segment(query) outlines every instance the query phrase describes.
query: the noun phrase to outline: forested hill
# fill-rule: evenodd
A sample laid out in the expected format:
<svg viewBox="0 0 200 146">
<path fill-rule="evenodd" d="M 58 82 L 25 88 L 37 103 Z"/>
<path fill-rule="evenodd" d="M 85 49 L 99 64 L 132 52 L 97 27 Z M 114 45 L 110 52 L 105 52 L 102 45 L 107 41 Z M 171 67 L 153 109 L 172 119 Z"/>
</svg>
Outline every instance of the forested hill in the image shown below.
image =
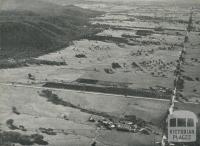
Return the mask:
<svg viewBox="0 0 200 146">
<path fill-rule="evenodd" d="M 89 18 L 94 17 L 101 14 L 100 12 L 93 11 L 80 8 L 72 5 L 64 6 L 37 0 L 0 0 L 0 59 L 13 58 L 22 58 L 33 57 L 54 51 L 62 48 L 68 45 L 70 41 L 81 38 L 87 34 L 92 34 L 96 32 L 96 29 L 92 27 L 88 27 L 89 25 Z"/>
</svg>

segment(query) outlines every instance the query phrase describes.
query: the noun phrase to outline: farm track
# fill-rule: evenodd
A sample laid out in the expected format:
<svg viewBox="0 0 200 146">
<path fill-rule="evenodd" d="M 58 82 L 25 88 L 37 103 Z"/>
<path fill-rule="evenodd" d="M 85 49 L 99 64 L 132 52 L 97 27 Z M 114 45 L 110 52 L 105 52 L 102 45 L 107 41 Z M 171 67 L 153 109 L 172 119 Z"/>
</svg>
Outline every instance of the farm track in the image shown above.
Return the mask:
<svg viewBox="0 0 200 146">
<path fill-rule="evenodd" d="M 178 59 L 176 68 L 174 72 L 175 77 L 174 81 L 174 85 L 173 92 L 171 96 L 170 105 L 168 110 L 168 114 L 165 118 L 165 122 L 163 128 L 163 136 L 161 142 L 161 146 L 164 146 L 169 144 L 171 144 L 166 141 L 167 139 L 167 124 L 168 126 L 167 121 L 168 115 L 174 114 L 173 113 L 176 109 L 175 102 L 177 102 L 177 95 L 182 89 L 179 84 L 180 83 L 180 79 L 182 75 L 181 72 L 181 66 L 183 65 L 185 57 L 186 52 L 187 54 L 187 49 L 189 49 L 185 47 L 187 43 L 186 38 L 188 38 L 189 34 L 192 30 L 191 31 L 192 21 L 192 16 L 193 12 L 191 9 L 188 24 L 188 25 L 185 31 L 185 39 L 183 43 L 184 44 L 182 50 Z M 195 142 L 195 145 L 199 143 L 197 142 Z M 185 145 L 185 144 L 181 143 L 183 144 L 179 143 L 182 145 Z M 186 146 L 188 146 L 188 144 L 186 144 Z"/>
</svg>

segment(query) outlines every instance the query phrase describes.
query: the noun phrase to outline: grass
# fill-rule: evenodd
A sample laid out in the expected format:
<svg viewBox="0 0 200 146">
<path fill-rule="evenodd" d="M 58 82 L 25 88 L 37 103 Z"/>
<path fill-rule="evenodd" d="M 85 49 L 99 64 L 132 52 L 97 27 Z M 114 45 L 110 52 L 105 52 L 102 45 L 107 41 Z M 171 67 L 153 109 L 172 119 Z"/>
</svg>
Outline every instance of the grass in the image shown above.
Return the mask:
<svg viewBox="0 0 200 146">
<path fill-rule="evenodd" d="M 78 109 L 82 112 L 84 112 L 90 114 L 104 117 L 104 118 L 119 120 L 119 119 L 124 120 L 133 120 L 133 118 L 135 122 L 135 120 L 139 121 L 139 120 L 145 123 L 146 123 L 143 119 L 139 118 L 134 115 L 127 115 L 123 118 L 120 118 L 112 115 L 106 112 L 104 112 L 98 111 L 94 109 L 89 109 L 83 108 L 79 105 L 76 105 L 69 102 L 65 101 L 61 98 L 58 97 L 58 95 L 49 90 L 42 90 L 42 93 L 41 91 L 40 96 L 47 98 L 47 101 L 52 103 L 56 105 L 61 105 L 67 107 L 69 107 L 73 108 Z M 56 134 L 51 130 L 53 129 L 43 129 L 45 128 L 42 129 L 43 133 L 52 134 L 52 135 Z"/>
<path fill-rule="evenodd" d="M 65 101 L 60 98 L 59 98 L 57 94 L 52 93 L 52 91 L 48 90 L 42 90 L 42 93 L 41 91 L 40 96 L 47 98 L 47 101 L 52 103 L 56 105 L 61 105 L 66 107 L 70 107 L 73 108 L 78 109 L 83 112 L 95 115 L 106 117 L 110 118 L 114 116 L 112 116 L 104 112 L 100 112 L 93 110 L 81 108 L 79 105 L 76 105 L 69 102 Z"/>
</svg>

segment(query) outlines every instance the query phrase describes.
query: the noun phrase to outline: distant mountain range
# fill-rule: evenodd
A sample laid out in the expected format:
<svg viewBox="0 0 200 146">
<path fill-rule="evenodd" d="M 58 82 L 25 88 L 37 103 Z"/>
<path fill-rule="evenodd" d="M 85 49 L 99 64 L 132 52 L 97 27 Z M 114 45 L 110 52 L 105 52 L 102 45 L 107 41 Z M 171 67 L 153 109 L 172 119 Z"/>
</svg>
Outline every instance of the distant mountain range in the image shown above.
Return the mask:
<svg viewBox="0 0 200 146">
<path fill-rule="evenodd" d="M 35 0 L 0 0 L 0 59 L 15 58 L 22 58 L 33 57 L 60 49 L 68 45 L 70 41 L 82 38 L 84 35 L 96 33 L 96 29 L 92 27 L 86 27 L 90 25 L 88 19 L 94 17 L 101 14 L 100 12 L 92 11 L 84 9 L 71 5 L 63 6 L 47 2 L 45 2 L 50 0 L 41 0 L 43 1 Z"/>
</svg>

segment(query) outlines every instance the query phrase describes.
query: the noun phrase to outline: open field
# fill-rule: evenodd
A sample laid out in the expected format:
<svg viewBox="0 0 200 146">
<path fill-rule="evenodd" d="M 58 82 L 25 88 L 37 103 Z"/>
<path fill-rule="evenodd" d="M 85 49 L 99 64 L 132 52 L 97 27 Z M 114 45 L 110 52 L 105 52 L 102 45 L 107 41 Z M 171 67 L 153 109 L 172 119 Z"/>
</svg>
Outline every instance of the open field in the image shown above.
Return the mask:
<svg viewBox="0 0 200 146">
<path fill-rule="evenodd" d="M 190 33 L 189 37 L 190 39 L 186 47 L 185 61 L 181 69 L 183 70 L 182 75 L 183 80 L 184 78 L 184 86 L 181 92 L 182 96 L 181 95 L 180 100 L 185 101 L 195 102 L 199 102 L 200 98 L 199 99 L 200 91 L 200 82 L 199 80 L 200 76 L 199 71 L 200 63 L 200 59 L 199 54 L 200 56 L 199 45 L 200 45 L 199 42 L 200 37 L 199 33 Z"/>
<path fill-rule="evenodd" d="M 167 95 L 171 94 L 174 87 L 175 72 L 181 51 L 185 47 L 186 51 L 184 62 L 181 66 L 181 77 L 183 83 L 178 91 L 175 108 L 194 111 L 199 117 L 200 93 L 199 55 L 200 39 L 200 18 L 199 3 L 185 1 L 182 3 L 178 0 L 171 1 L 155 0 L 144 1 L 134 0 L 126 0 L 122 2 L 114 0 L 108 2 L 103 0 L 77 1 L 49 0 L 35 1 L 32 6 L 23 0 L 18 4 L 13 3 L 14 0 L 8 0 L 14 5 L 6 5 L 0 9 L 0 54 L 0 145 L 9 146 L 12 142 L 16 146 L 28 145 L 69 146 L 90 146 L 96 140 L 96 146 L 155 146 L 155 142 L 161 142 L 163 123 L 166 118 L 170 102 L 170 95 L 165 99 L 159 99 L 155 96 L 135 96 L 128 94 L 118 94 L 120 89 L 131 91 L 137 90 L 144 91 L 154 91 Z M 58 83 L 72 85 L 76 84 L 85 89 L 79 90 L 57 87 Z M 116 93 L 87 91 L 86 86 L 97 88 L 111 89 Z M 186 30 L 188 26 L 192 6 L 193 12 L 192 29 L 186 41 Z M 120 131 L 118 125 L 130 126 L 124 131 Z M 46 83 L 53 83 L 54 87 L 48 87 Z M 4 21 L 12 18 L 12 23 Z M 126 117 L 136 118 L 131 120 Z M 17 8 L 24 11 L 16 11 Z M 103 122 L 112 123 L 107 125 Z M 54 4 L 46 3 L 52 1 Z"/>
<path fill-rule="evenodd" d="M 62 145 L 62 141 L 70 145 L 71 139 L 74 135 L 80 140 L 76 140 L 78 145 L 83 142 L 85 146 L 90 142 L 95 134 L 95 125 L 87 121 L 91 115 L 76 109 L 59 105 L 55 105 L 49 102 L 38 94 L 42 89 L 35 89 L 19 87 L 11 87 L 1 86 L 0 91 L 1 89 L 1 107 L 0 105 L 1 113 L 1 122 L 0 120 L 2 130 L 9 130 L 5 122 L 9 119 L 13 119 L 15 125 L 23 125 L 28 131 L 24 134 L 31 134 L 36 132 L 40 127 L 47 128 L 60 129 L 64 130 L 70 134 L 66 135 L 62 133 L 54 136 L 43 135 L 46 141 L 48 141 L 49 145 L 58 144 Z M 168 102 L 164 101 L 151 101 L 147 99 L 131 98 L 126 98 L 123 96 L 120 97 L 101 95 L 78 93 L 70 91 L 52 91 L 65 101 L 67 101 L 75 105 L 77 105 L 85 109 L 94 109 L 97 111 L 105 112 L 110 115 L 122 117 L 126 115 L 135 115 L 141 117 L 147 121 L 151 122 L 155 125 L 160 124 L 165 114 L 168 107 Z M 118 140 L 123 139 L 123 145 L 125 141 L 122 136 L 126 133 L 121 134 L 113 131 L 113 132 L 112 139 L 108 138 L 104 139 L 107 134 L 112 132 L 110 131 L 100 130 L 99 135 L 101 135 L 97 140 L 107 143 L 114 144 L 120 141 L 112 141 L 113 138 Z M 127 137 L 127 143 L 132 143 L 134 139 L 138 138 L 142 139 L 147 136 L 139 134 L 131 134 L 127 133 Z M 143 143 L 139 141 L 138 145 L 146 145 L 152 142 L 153 139 L 150 138 L 154 135 L 148 136 L 148 140 Z M 12 108 L 14 105 L 20 114 L 18 115 L 12 112 Z M 62 119 L 62 114 L 67 115 L 68 120 Z M 159 132 L 159 128 L 155 130 Z M 74 142 L 72 145 L 76 145 Z M 130 139 L 128 138 L 133 137 Z"/>
</svg>

